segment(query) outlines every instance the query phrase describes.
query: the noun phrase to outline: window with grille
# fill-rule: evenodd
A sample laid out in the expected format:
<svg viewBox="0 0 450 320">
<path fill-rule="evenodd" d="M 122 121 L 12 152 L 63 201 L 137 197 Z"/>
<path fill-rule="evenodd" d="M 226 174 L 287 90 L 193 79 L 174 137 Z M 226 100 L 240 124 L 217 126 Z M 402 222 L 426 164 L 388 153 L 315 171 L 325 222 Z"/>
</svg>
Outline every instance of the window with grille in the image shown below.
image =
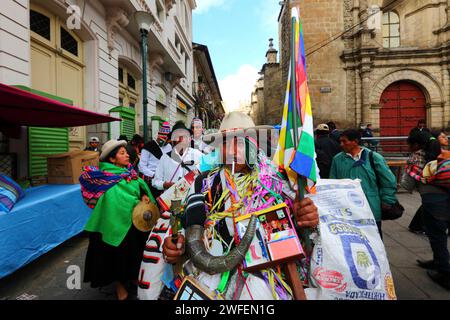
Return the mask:
<svg viewBox="0 0 450 320">
<path fill-rule="evenodd" d="M 400 46 L 400 21 L 399 17 L 397 13 L 390 11 L 392 12 L 385 12 L 383 15 L 383 24 L 382 28 L 383 34 L 383 48 L 395 48 Z"/>
<path fill-rule="evenodd" d="M 78 43 L 76 39 L 68 32 L 63 28 L 61 27 L 60 29 L 61 33 L 61 48 L 71 53 L 76 56 L 78 56 Z"/>
<path fill-rule="evenodd" d="M 76 33 L 66 27 L 66 21 L 57 17 L 57 16 L 49 11 L 34 4 L 35 1 L 31 1 L 29 15 L 30 31 L 30 37 L 35 45 L 44 45 L 55 53 L 58 57 L 62 57 L 72 59 L 72 62 L 80 65 L 84 63 L 83 48 L 83 42 Z"/>
<path fill-rule="evenodd" d="M 123 65 L 119 65 L 119 100 L 120 106 L 127 107 L 132 109 L 136 109 L 136 104 L 139 99 L 139 94 L 137 90 L 137 82 L 136 78 L 130 71 L 127 67 Z"/>
<path fill-rule="evenodd" d="M 0 174 L 4 174 L 8 176 L 13 179 L 17 179 L 17 155 L 12 153 L 4 153 L 0 152 Z"/>
<path fill-rule="evenodd" d="M 30 29 L 34 32 L 46 39 L 50 41 L 51 39 L 50 35 L 51 31 L 50 18 L 40 13 L 33 10 L 30 10 Z"/>
<path fill-rule="evenodd" d="M 135 133 L 135 122 L 134 118 L 122 117 L 122 123 L 121 121 L 122 127 L 121 134 L 125 134 L 130 141 Z"/>
</svg>

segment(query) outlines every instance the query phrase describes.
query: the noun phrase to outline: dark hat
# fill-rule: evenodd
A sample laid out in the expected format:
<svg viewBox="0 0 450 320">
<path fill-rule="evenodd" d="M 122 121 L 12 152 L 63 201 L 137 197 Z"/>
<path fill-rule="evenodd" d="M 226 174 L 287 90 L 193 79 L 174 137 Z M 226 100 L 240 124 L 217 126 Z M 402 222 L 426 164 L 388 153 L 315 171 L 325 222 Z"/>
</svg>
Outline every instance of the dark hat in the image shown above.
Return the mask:
<svg viewBox="0 0 450 320">
<path fill-rule="evenodd" d="M 184 122 L 180 120 L 181 121 L 177 121 L 172 128 L 172 131 L 170 132 L 169 139 L 172 140 L 172 136 L 175 131 L 180 130 L 186 130 L 191 136 L 193 133 L 193 131 L 191 129 L 187 128 Z"/>
<path fill-rule="evenodd" d="M 131 142 L 138 143 L 142 141 L 143 141 L 143 137 L 138 134 L 135 134 L 132 138 Z"/>
</svg>

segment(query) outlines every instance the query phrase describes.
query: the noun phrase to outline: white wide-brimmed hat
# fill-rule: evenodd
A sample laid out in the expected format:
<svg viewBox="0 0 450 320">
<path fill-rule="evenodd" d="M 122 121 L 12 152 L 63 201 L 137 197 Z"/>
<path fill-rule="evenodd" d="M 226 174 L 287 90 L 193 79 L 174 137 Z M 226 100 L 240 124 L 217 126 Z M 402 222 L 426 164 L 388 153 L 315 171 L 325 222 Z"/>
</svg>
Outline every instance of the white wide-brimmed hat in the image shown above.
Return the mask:
<svg viewBox="0 0 450 320">
<path fill-rule="evenodd" d="M 204 136 L 204 140 L 210 141 L 217 137 L 227 135 L 238 135 L 243 134 L 247 131 L 269 130 L 274 128 L 273 126 L 267 125 L 262 125 L 256 126 L 254 122 L 251 117 L 246 114 L 236 111 L 234 111 L 227 114 L 223 119 L 220 127 L 218 132 L 209 134 Z"/>
<path fill-rule="evenodd" d="M 116 148 L 120 146 L 126 147 L 127 143 L 125 140 L 119 140 L 111 139 L 104 144 L 101 150 L 101 154 L 99 158 L 100 162 L 101 161 L 107 160 L 105 158 Z"/>
<path fill-rule="evenodd" d="M 316 129 L 316 131 L 329 131 L 329 126 L 326 124 L 319 124 Z"/>
</svg>

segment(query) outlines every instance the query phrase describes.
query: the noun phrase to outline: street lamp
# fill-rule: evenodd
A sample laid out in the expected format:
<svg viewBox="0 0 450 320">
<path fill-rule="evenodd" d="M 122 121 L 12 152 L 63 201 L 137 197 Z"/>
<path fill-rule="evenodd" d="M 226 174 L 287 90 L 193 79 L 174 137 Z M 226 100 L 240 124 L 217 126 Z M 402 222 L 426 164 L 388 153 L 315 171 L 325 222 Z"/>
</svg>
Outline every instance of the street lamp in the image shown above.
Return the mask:
<svg viewBox="0 0 450 320">
<path fill-rule="evenodd" d="M 154 21 L 153 16 L 149 12 L 143 11 L 137 11 L 134 15 L 136 21 L 140 29 L 141 41 L 142 68 L 143 70 L 142 82 L 143 90 L 143 127 L 144 141 L 147 142 L 148 140 L 148 119 L 147 108 L 148 104 L 147 89 L 147 44 L 148 35 L 150 28 Z"/>
</svg>

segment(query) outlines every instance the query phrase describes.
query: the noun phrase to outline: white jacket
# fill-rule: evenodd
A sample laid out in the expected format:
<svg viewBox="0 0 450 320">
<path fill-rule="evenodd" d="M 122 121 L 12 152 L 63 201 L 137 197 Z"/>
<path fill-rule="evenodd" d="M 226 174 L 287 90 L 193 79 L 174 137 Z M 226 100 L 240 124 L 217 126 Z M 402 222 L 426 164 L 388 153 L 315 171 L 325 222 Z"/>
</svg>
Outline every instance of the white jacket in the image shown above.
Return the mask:
<svg viewBox="0 0 450 320">
<path fill-rule="evenodd" d="M 187 174 L 189 171 L 181 166 L 179 162 L 175 161 L 172 157 L 165 153 L 161 158 L 158 164 L 152 183 L 153 187 L 159 190 L 164 190 L 163 184 L 170 181 L 175 183 L 176 182 Z M 179 155 L 177 151 L 174 148 L 171 153 L 175 153 L 175 159 L 178 155 L 178 157 L 182 158 L 184 163 L 194 161 L 194 164 L 191 166 L 187 166 L 192 170 L 199 170 L 200 166 L 200 158 L 202 157 L 202 153 L 196 149 L 188 148 L 185 153 L 184 157 Z"/>
<path fill-rule="evenodd" d="M 161 159 L 157 159 L 153 154 L 148 151 L 144 149 L 141 152 L 141 156 L 139 164 L 138 163 L 139 171 L 142 173 L 146 176 L 153 178 L 155 174 L 155 171 Z M 167 144 L 160 148 L 164 156 L 164 154 L 169 152 L 172 150 L 172 146 L 169 144 Z"/>
</svg>

